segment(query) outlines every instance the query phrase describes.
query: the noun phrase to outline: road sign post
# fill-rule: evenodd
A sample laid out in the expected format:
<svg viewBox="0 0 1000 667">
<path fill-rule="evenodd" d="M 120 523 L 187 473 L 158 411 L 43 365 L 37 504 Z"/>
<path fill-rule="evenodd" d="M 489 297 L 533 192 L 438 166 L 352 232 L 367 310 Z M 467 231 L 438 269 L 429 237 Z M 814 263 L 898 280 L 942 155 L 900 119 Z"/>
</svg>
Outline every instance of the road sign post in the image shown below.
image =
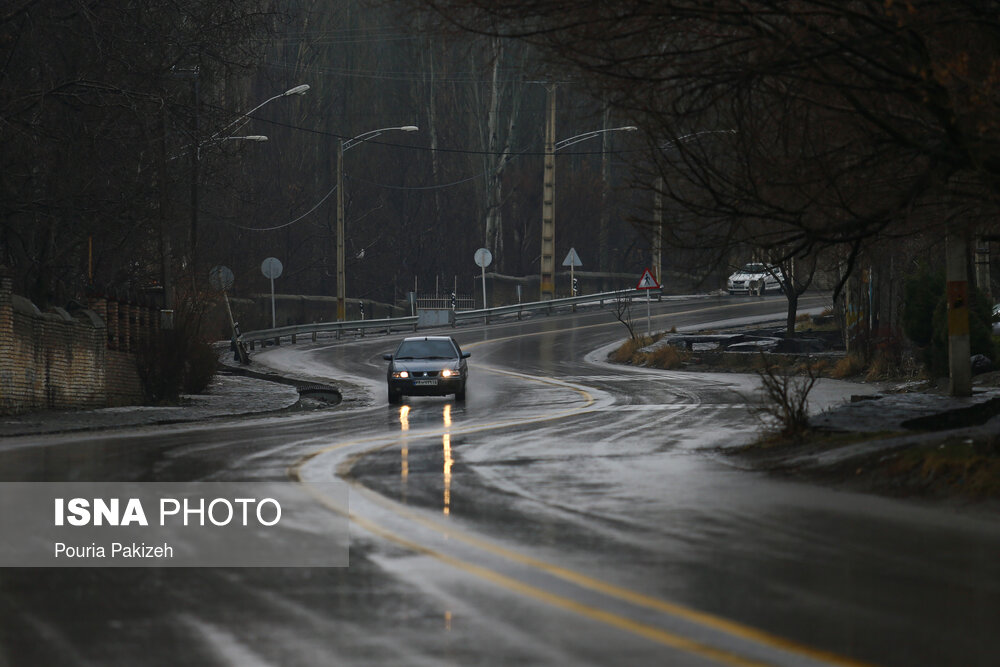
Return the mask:
<svg viewBox="0 0 1000 667">
<path fill-rule="evenodd" d="M 244 344 L 238 324 L 234 320 L 227 293 L 234 283 L 234 274 L 228 267 L 220 265 L 212 268 L 209 273 L 209 284 L 212 289 L 222 292 L 228 316 L 233 332 L 232 338 L 240 363 L 249 364 L 249 355 Z"/>
<path fill-rule="evenodd" d="M 482 274 L 483 310 L 487 308 L 486 296 L 485 273 L 485 268 L 492 262 L 492 253 L 486 248 L 480 248 L 475 252 L 474 259 L 475 263 L 481 268 Z M 484 322 L 488 322 L 488 316 L 484 314 Z"/>
<path fill-rule="evenodd" d="M 647 316 L 647 337 L 651 337 L 651 324 L 650 301 L 650 290 L 655 289 L 659 289 L 660 287 L 650 270 L 646 268 L 636 287 L 637 290 L 646 290 Z"/>
<path fill-rule="evenodd" d="M 270 279 L 271 294 L 272 328 L 276 328 L 275 303 L 274 280 L 282 274 L 283 267 L 280 261 L 276 258 L 272 257 L 268 257 L 262 263 L 261 268 L 263 275 Z"/>
<path fill-rule="evenodd" d="M 577 296 L 577 283 L 574 272 L 575 267 L 582 266 L 582 262 L 578 254 L 572 246 L 561 265 L 565 266 L 569 266 L 571 273 L 571 296 Z M 575 313 L 576 309 L 576 304 L 573 304 L 572 309 Z"/>
</svg>

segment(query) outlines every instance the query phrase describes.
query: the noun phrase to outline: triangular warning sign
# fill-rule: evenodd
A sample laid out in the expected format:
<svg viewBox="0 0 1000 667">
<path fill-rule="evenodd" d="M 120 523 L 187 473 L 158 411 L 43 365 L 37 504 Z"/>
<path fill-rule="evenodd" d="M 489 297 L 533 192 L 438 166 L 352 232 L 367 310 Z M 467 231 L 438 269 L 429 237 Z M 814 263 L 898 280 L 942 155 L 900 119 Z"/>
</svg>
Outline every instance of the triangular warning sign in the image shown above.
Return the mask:
<svg viewBox="0 0 1000 667">
<path fill-rule="evenodd" d="M 645 269 L 639 282 L 637 285 L 636 289 L 640 290 L 647 289 L 656 289 L 660 287 L 649 269 Z"/>
<path fill-rule="evenodd" d="M 582 267 L 582 262 L 575 248 L 570 248 L 570 249 L 561 265 L 563 266 L 578 267 Z"/>
</svg>

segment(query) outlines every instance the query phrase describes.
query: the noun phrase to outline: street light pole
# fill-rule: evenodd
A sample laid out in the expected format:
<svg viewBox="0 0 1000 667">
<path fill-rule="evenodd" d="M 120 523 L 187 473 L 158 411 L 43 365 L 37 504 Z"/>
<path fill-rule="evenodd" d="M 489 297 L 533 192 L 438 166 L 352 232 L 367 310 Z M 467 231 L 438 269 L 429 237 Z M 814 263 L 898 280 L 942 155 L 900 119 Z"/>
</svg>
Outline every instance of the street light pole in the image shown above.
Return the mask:
<svg viewBox="0 0 1000 667">
<path fill-rule="evenodd" d="M 341 138 L 337 143 L 337 158 L 336 162 L 337 170 L 336 215 L 337 224 L 336 229 L 337 301 L 337 321 L 345 321 L 346 317 L 345 252 L 344 225 L 344 207 L 343 166 L 344 142 Z"/>
<path fill-rule="evenodd" d="M 567 138 L 559 141 L 555 141 L 555 88 L 552 84 L 548 89 L 545 141 L 545 158 L 543 188 L 542 243 L 540 263 L 540 300 L 549 300 L 555 297 L 555 217 L 554 213 L 555 197 L 555 165 L 554 152 L 583 141 L 612 132 L 621 131 L 636 131 L 636 126 L 626 126 L 592 131 Z"/>
<path fill-rule="evenodd" d="M 540 277 L 540 300 L 549 300 L 555 297 L 555 247 L 554 243 L 555 223 L 554 209 L 555 201 L 555 162 L 554 155 L 556 148 L 555 131 L 556 85 L 551 83 L 547 88 L 547 103 L 545 133 L 543 196 L 541 235 Z"/>
<path fill-rule="evenodd" d="M 212 135 L 207 141 L 214 140 L 237 124 L 241 127 L 251 120 L 251 115 L 256 111 L 273 101 L 280 98 L 290 96 L 300 96 L 305 94 L 311 87 L 307 84 L 300 84 L 277 95 L 272 96 L 247 112 L 240 113 L 238 118 Z"/>
<path fill-rule="evenodd" d="M 194 84 L 194 103 L 195 111 L 193 121 L 193 130 L 194 146 L 192 152 L 191 200 L 192 205 L 189 235 L 192 276 L 197 274 L 196 252 L 197 253 L 199 167 L 201 148 L 209 144 L 233 140 L 245 140 L 259 142 L 269 140 L 266 136 L 260 135 L 236 136 L 224 134 L 231 129 L 235 132 L 238 128 L 234 128 L 238 123 L 240 128 L 251 120 L 251 114 L 273 101 L 282 97 L 305 94 L 311 87 L 307 84 L 301 84 L 272 97 L 259 104 L 251 110 L 241 114 L 239 118 L 216 132 L 204 141 L 198 141 L 200 93 L 198 73 L 195 69 Z"/>
<path fill-rule="evenodd" d="M 405 126 L 382 128 L 366 132 L 347 140 L 340 139 L 337 143 L 337 173 L 336 188 L 337 192 L 336 213 L 337 218 L 336 231 L 337 278 L 337 321 L 345 321 L 346 314 L 345 225 L 343 186 L 343 153 L 352 148 L 387 131 L 394 131 L 413 132 L 418 130 L 418 126 Z"/>
</svg>

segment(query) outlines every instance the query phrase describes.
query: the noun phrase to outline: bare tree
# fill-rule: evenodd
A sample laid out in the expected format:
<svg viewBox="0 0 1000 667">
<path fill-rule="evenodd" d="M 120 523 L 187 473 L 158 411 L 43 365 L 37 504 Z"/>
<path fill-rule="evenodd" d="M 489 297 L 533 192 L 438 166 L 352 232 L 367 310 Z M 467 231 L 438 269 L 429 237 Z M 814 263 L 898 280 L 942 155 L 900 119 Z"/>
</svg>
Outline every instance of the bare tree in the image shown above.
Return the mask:
<svg viewBox="0 0 1000 667">
<path fill-rule="evenodd" d="M 789 375 L 781 372 L 775 365 L 769 362 L 765 355 L 761 354 L 761 368 L 757 373 L 762 383 L 760 400 L 752 409 L 754 414 L 769 428 L 777 428 L 780 435 L 798 444 L 809 429 L 808 396 L 818 377 L 812 367 L 807 365 L 807 373 L 806 377 Z"/>
<path fill-rule="evenodd" d="M 666 192 L 690 224 L 675 226 L 673 238 L 685 245 L 717 248 L 720 262 L 730 248 L 741 245 L 802 257 L 825 247 L 841 247 L 852 264 L 868 240 L 888 234 L 914 233 L 913 212 L 931 201 L 947 199 L 967 209 L 971 203 L 982 210 L 974 219 L 950 220 L 949 227 L 992 225 L 1000 163 L 1000 99 L 996 77 L 1000 19 L 992 3 L 979 0 L 919 0 L 904 4 L 867 0 L 844 4 L 813 0 L 704 3 L 692 1 L 602 3 L 588 0 L 570 6 L 547 0 L 414 0 L 436 12 L 445 21 L 473 31 L 525 40 L 585 79 L 637 122 L 649 134 L 650 162 L 640 181 L 649 184 L 662 176 Z M 663 147 L 693 133 L 725 129 L 733 132 L 665 152 Z M 924 220 L 918 229 L 934 228 L 934 221 Z"/>
<path fill-rule="evenodd" d="M 614 311 L 616 319 L 625 326 L 632 341 L 637 341 L 639 338 L 635 331 L 631 308 L 632 302 L 632 297 L 620 292 L 615 294 Z"/>
</svg>

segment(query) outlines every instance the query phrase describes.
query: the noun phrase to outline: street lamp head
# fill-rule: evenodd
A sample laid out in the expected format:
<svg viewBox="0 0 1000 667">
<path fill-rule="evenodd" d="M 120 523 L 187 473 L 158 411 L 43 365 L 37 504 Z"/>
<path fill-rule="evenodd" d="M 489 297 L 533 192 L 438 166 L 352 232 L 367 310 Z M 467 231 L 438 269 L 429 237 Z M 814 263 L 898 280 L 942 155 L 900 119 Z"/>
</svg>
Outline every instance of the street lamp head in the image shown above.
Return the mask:
<svg viewBox="0 0 1000 667">
<path fill-rule="evenodd" d="M 284 92 L 282 96 L 298 95 L 302 95 L 306 93 L 311 87 L 307 84 L 301 84 L 290 89 Z"/>
<path fill-rule="evenodd" d="M 264 142 L 268 141 L 270 139 L 264 135 L 248 135 L 250 136 L 240 137 L 240 138 L 247 141 Z"/>
<path fill-rule="evenodd" d="M 406 126 L 403 126 L 396 129 L 406 132 L 412 132 L 417 131 L 420 129 L 416 126 L 410 125 Z"/>
<path fill-rule="evenodd" d="M 625 126 L 621 128 L 618 128 L 622 130 L 625 131 L 637 131 L 638 128 L 635 126 Z"/>
</svg>

